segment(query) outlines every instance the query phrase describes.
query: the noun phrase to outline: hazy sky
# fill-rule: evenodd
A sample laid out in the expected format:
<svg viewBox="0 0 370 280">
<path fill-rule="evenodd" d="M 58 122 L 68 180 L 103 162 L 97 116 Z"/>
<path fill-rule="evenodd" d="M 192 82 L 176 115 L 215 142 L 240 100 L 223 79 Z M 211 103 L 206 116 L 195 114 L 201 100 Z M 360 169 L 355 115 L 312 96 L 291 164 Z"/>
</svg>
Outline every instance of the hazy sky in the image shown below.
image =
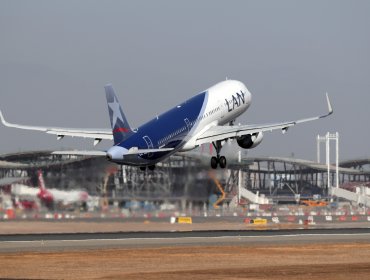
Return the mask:
<svg viewBox="0 0 370 280">
<path fill-rule="evenodd" d="M 262 144 L 250 152 L 249 156 L 291 156 L 313 160 L 316 156 L 316 135 L 339 131 L 341 160 L 370 156 L 370 94 L 370 1 L 123 1 L 0 1 L 0 107 L 8 121 L 26 124 L 66 127 L 110 128 L 103 86 L 112 82 L 130 124 L 136 127 L 156 115 L 227 77 L 244 82 L 253 95 L 252 107 L 236 121 L 243 123 L 258 123 L 282 121 L 318 115 L 326 112 L 325 91 L 329 93 L 335 112 L 331 118 L 293 127 L 284 136 L 279 132 L 266 133 Z M 55 136 L 34 132 L 7 128 L 0 126 L 0 154 L 26 150 L 71 148 L 92 149 L 92 140 L 68 139 L 57 141 Z M 97 147 L 104 149 L 111 144 L 108 140 Z"/>
</svg>

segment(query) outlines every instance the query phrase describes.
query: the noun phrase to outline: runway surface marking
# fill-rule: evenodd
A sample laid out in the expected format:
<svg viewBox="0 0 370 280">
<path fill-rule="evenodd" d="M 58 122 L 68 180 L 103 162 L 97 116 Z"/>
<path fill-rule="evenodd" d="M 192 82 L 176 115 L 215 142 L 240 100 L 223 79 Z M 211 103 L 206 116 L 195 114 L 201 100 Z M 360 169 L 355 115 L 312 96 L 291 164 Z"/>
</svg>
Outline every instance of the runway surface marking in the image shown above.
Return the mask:
<svg viewBox="0 0 370 280">
<path fill-rule="evenodd" d="M 155 241 L 156 240 L 188 240 L 203 239 L 206 237 L 156 237 L 136 238 L 113 238 L 91 239 L 77 239 L 73 240 L 69 239 L 60 239 L 46 240 L 41 239 L 39 240 L 30 240 L 8 241 L 2 241 L 2 243 L 20 243 L 47 242 L 55 241 L 62 242 L 82 242 L 105 241 L 118 241 L 116 242 L 125 241 L 132 241 L 151 240 Z M 314 234 L 308 233 L 306 234 L 286 234 L 282 235 L 278 234 L 274 235 L 244 236 L 237 236 L 239 235 L 231 236 L 232 235 L 224 236 L 209 236 L 206 238 L 213 239 L 228 239 L 233 238 L 242 239 L 240 238 L 247 239 L 253 239 L 257 238 L 264 239 L 262 238 L 268 239 L 280 237 L 284 238 L 293 237 L 317 237 L 321 236 L 325 237 L 329 236 L 333 237 L 348 236 L 356 237 L 354 236 L 369 236 L 370 238 L 370 233 L 350 233 L 346 234 L 346 233 L 340 234 L 342 233 L 324 234 Z"/>
<path fill-rule="evenodd" d="M 355 242 L 370 243 L 370 229 L 365 229 L 351 228 L 353 229 L 317 230 L 306 230 L 308 231 L 294 230 L 272 231 L 271 230 L 251 231 L 209 231 L 187 232 L 146 232 L 114 233 L 57 234 L 25 235 L 16 235 L 0 236 L 0 253 L 13 252 L 38 251 L 51 251 L 89 249 L 124 248 L 141 248 L 191 246 L 218 246 L 233 245 L 254 246 L 260 244 L 273 244 L 278 245 L 318 243 L 331 243 L 335 242 L 340 243 Z"/>
</svg>

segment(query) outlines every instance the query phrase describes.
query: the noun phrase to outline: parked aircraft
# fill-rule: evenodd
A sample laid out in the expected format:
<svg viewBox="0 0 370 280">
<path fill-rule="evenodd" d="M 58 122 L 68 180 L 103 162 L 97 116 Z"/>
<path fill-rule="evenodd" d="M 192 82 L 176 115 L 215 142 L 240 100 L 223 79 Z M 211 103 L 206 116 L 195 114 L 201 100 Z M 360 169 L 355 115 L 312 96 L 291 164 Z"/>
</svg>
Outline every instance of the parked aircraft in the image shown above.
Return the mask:
<svg viewBox="0 0 370 280">
<path fill-rule="evenodd" d="M 78 190 L 69 190 L 67 191 L 55 189 L 47 189 L 44 182 L 43 175 L 41 169 L 38 172 L 38 178 L 39 188 L 31 187 L 25 185 L 19 184 L 13 184 L 11 190 L 12 194 L 22 199 L 20 201 L 35 201 L 39 200 L 41 204 L 49 208 L 54 208 L 57 204 L 63 207 L 72 206 L 86 206 L 87 201 L 88 203 L 89 196 L 87 192 Z"/>
<path fill-rule="evenodd" d="M 11 184 L 10 192 L 14 197 L 14 205 L 18 208 L 19 208 L 27 210 L 37 210 L 39 207 L 39 203 L 40 205 L 37 195 L 40 191 L 36 188 L 25 185 L 21 183 L 13 183 L 15 184 Z"/>
<path fill-rule="evenodd" d="M 86 205 L 87 202 L 89 198 L 89 194 L 85 191 L 77 190 L 69 190 L 47 189 L 45 186 L 43 175 L 41 170 L 39 170 L 38 173 L 39 191 L 37 195 L 39 199 L 47 205 L 55 205 L 59 204 L 63 206 L 78 205 Z"/>
<path fill-rule="evenodd" d="M 211 157 L 211 167 L 215 169 L 219 166 L 225 169 L 227 161 L 221 154 L 222 145 L 229 139 L 235 139 L 240 147 L 244 149 L 251 149 L 259 145 L 263 139 L 263 132 L 281 129 L 284 134 L 293 125 L 316 120 L 329 116 L 333 112 L 328 95 L 326 95 L 328 110 L 327 114 L 320 116 L 290 121 L 256 125 L 235 125 L 235 119 L 245 112 L 251 104 L 252 95 L 242 82 L 234 80 L 225 80 L 209 88 L 144 124 L 137 129 L 133 129 L 128 123 L 111 84 L 105 86 L 106 97 L 112 130 L 108 131 L 101 129 L 94 130 L 32 126 L 7 123 L 0 111 L 0 118 L 5 126 L 31 130 L 35 130 L 57 135 L 58 140 L 66 136 L 93 138 L 95 145 L 104 139 L 110 139 L 114 140 L 114 145 L 106 151 L 63 151 L 54 153 L 63 154 L 90 155 L 105 156 L 111 161 L 119 164 L 139 166 L 142 170 L 147 167 L 153 171 L 157 163 L 180 151 L 189 151 L 204 143 L 212 143 L 217 155 Z"/>
</svg>

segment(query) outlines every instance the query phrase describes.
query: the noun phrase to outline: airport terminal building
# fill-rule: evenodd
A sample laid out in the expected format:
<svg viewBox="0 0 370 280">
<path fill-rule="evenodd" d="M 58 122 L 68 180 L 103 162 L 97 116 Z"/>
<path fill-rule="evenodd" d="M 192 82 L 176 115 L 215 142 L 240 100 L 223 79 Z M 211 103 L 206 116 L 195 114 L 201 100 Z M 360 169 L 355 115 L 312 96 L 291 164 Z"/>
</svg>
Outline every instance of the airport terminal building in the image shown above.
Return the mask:
<svg viewBox="0 0 370 280">
<path fill-rule="evenodd" d="M 38 187 L 38 181 L 37 174 L 40 169 L 43 174 L 46 187 L 67 190 L 81 189 L 87 191 L 91 196 L 104 197 L 108 203 L 115 203 L 123 207 L 133 201 L 173 202 L 188 205 L 206 204 L 211 207 L 217 202 L 217 205 L 228 204 L 244 205 L 254 203 L 261 204 L 284 203 L 297 203 L 302 199 L 328 199 L 332 194 L 328 185 L 336 186 L 336 168 L 331 165 L 329 169 L 326 165 L 300 159 L 271 157 L 265 158 L 248 158 L 242 159 L 238 162 L 230 162 L 227 168 L 222 170 L 210 170 L 208 163 L 200 156 L 182 154 L 173 156 L 158 165 L 154 171 L 143 171 L 136 167 L 116 165 L 111 163 L 104 158 L 98 157 L 54 155 L 47 151 L 28 152 L 3 155 L 0 159 L 0 183 L 3 188 L 19 181 L 31 187 Z M 353 198 L 351 193 L 358 194 L 360 186 L 366 198 L 370 179 L 370 159 L 359 159 L 340 163 L 338 180 L 338 184 L 341 189 L 349 193 L 350 197 L 341 197 L 355 203 L 364 202 L 359 200 L 358 195 Z"/>
</svg>

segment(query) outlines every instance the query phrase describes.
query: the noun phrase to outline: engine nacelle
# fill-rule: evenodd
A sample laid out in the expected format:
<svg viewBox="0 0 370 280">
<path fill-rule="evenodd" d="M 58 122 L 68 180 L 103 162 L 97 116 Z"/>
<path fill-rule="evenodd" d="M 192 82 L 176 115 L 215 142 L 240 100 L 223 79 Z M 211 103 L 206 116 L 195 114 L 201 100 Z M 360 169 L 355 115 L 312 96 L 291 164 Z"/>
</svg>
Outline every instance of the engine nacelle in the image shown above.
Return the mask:
<svg viewBox="0 0 370 280">
<path fill-rule="evenodd" d="M 261 132 L 257 133 L 251 134 L 240 136 L 242 137 L 237 138 L 237 142 L 240 147 L 245 149 L 249 149 L 253 148 L 257 146 L 262 142 L 263 138 L 263 133 Z"/>
</svg>

